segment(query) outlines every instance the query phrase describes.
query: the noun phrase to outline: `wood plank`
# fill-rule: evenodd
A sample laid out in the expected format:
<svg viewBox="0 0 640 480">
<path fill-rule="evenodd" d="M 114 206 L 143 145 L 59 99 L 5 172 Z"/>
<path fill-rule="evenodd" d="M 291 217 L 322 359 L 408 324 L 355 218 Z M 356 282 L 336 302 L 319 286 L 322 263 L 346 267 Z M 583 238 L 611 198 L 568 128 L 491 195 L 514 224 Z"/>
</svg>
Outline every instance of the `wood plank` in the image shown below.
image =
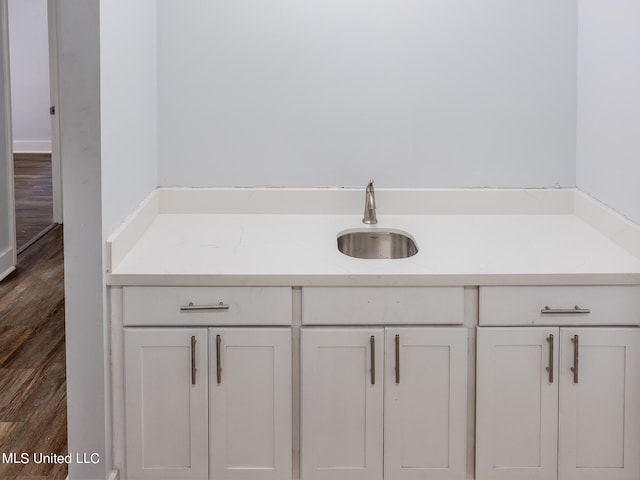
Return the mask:
<svg viewBox="0 0 640 480">
<path fill-rule="evenodd" d="M 0 452 L 8 452 L 67 455 L 66 381 L 64 308 L 63 235 L 62 226 L 56 226 L 40 240 L 22 252 L 18 257 L 18 269 L 0 284 Z M 63 480 L 67 474 L 67 464 L 30 464 L 0 464 L 0 479 L 33 480 L 40 478 Z"/>
<path fill-rule="evenodd" d="M 0 326 L 0 343 L 3 347 L 0 351 L 0 365 L 3 365 L 6 360 L 16 351 L 33 332 L 31 328 L 24 326 Z"/>
<path fill-rule="evenodd" d="M 16 235 L 17 247 L 19 252 L 26 247 L 53 223 L 52 167 L 50 154 L 14 154 L 14 177 L 16 221 Z"/>
</svg>

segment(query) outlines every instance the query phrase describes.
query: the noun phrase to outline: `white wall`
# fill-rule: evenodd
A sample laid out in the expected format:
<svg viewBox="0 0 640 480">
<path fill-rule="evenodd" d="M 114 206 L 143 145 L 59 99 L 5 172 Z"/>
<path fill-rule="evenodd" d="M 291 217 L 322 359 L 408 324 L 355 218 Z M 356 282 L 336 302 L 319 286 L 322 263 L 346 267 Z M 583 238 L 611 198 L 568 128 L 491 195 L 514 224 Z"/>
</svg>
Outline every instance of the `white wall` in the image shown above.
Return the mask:
<svg viewBox="0 0 640 480">
<path fill-rule="evenodd" d="M 106 238 L 157 185 L 157 25 L 155 0 L 111 0 L 100 4 L 101 123 L 103 232 Z"/>
<path fill-rule="evenodd" d="M 159 153 L 159 174 L 163 184 L 215 184 L 256 183 L 358 185 L 375 174 L 382 185 L 533 185 L 574 184 L 576 1 L 491 1 L 401 3 L 402 9 L 385 12 L 379 0 L 358 4 L 328 0 L 315 5 L 301 3 L 230 1 L 215 4 L 200 0 L 158 0 L 158 131 L 154 125 L 154 1 L 113 3 L 96 0 L 60 0 L 61 124 L 65 210 L 65 286 L 67 290 L 67 376 L 70 451 L 101 453 L 100 465 L 71 465 L 70 480 L 105 479 L 110 467 L 108 326 L 104 312 L 103 239 L 154 183 L 154 153 Z M 608 54 L 584 57 L 596 35 L 585 37 L 586 19 L 582 10 L 580 73 L 606 65 Z M 580 148 L 585 149 L 588 99 L 594 91 L 581 82 Z M 590 173 L 584 150 L 580 150 L 578 167 L 581 176 Z M 637 164 L 625 164 L 625 177 L 637 172 Z M 621 67 L 628 75 L 637 72 L 626 59 Z M 638 203 L 624 201 L 621 210 Z"/>
<path fill-rule="evenodd" d="M 61 151 L 63 169 L 66 325 L 69 452 L 99 452 L 100 464 L 70 464 L 69 480 L 105 479 L 112 471 L 112 440 L 109 323 L 104 276 L 104 241 L 111 232 L 157 184 L 156 79 L 156 28 L 154 0 L 130 2 L 123 0 L 59 0 L 59 34 Z"/>
<path fill-rule="evenodd" d="M 100 101 L 102 208 L 102 247 L 105 248 L 106 239 L 157 185 L 157 33 L 156 0 L 110 0 L 100 2 Z M 108 448 L 112 447 L 111 386 L 107 380 L 107 426 Z M 105 332 L 105 352 L 109 353 L 111 349 L 109 344 L 110 312 L 106 307 L 109 303 L 105 292 L 104 324 Z M 110 375 L 109 359 L 105 357 L 105 374 Z M 114 467 L 122 468 L 117 458 Z"/>
<path fill-rule="evenodd" d="M 9 9 L 10 54 L 13 115 L 13 136 L 14 152 L 51 152 L 51 132 L 49 112 L 50 102 L 47 0 L 8 0 Z"/>
<path fill-rule="evenodd" d="M 135 2 L 87 0 L 60 0 L 59 12 L 60 102 L 61 143 L 65 228 L 65 275 L 69 451 L 75 452 L 95 452 L 100 454 L 100 463 L 96 465 L 70 464 L 69 480 L 105 479 L 112 469 L 112 452 L 109 324 L 104 277 L 104 241 L 109 234 L 156 185 L 157 176 L 155 110 L 156 97 L 155 88 L 155 4 L 153 0 Z"/>
<path fill-rule="evenodd" d="M 94 452 L 100 454 L 100 464 L 69 464 L 69 480 L 82 480 L 105 479 L 111 470 L 111 451 L 109 400 L 108 324 L 105 320 L 104 297 L 101 174 L 100 85 L 99 0 L 60 0 L 59 4 L 60 120 L 61 149 L 65 223 L 64 230 L 66 344 L 68 428 L 68 447 L 70 452 Z"/>
<path fill-rule="evenodd" d="M 372 176 L 380 186 L 534 186 L 575 185 L 575 147 L 577 0 L 397 0 L 220 0 L 158 0 L 158 90 L 159 184 L 164 185 L 362 185 Z"/>
<path fill-rule="evenodd" d="M 12 158 L 10 144 L 10 119 L 8 114 L 10 103 L 8 60 L 8 46 L 7 15 L 6 2 L 0 5 L 0 280 L 12 271 L 16 262 L 14 217 L 11 199 L 13 195 L 13 177 Z"/>
<path fill-rule="evenodd" d="M 636 0 L 580 0 L 579 7 L 577 150 L 577 186 L 634 221 L 640 224 L 640 3 Z"/>
</svg>

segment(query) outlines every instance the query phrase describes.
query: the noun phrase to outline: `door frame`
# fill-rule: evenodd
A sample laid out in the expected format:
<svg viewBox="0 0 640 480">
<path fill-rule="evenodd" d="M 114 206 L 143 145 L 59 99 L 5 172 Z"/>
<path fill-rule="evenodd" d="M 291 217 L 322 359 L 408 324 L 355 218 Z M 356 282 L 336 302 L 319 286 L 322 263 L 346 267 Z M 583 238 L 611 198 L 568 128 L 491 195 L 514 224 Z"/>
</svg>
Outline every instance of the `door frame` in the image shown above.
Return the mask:
<svg viewBox="0 0 640 480">
<path fill-rule="evenodd" d="M 63 224 L 62 157 L 60 143 L 59 100 L 59 63 L 58 48 L 59 0 L 47 0 L 47 24 L 49 72 L 49 90 L 50 106 L 55 107 L 55 114 L 50 115 L 51 131 L 51 156 L 52 178 L 52 223 Z M 4 23 L 5 38 L 3 40 L 7 58 L 6 62 L 10 64 L 9 38 L 8 1 L 3 1 L 2 6 L 5 14 Z M 9 138 L 9 150 L 13 156 L 12 139 L 12 134 Z M 10 84 L 11 80 L 9 75 L 8 84 L 10 99 Z M 13 118 L 9 116 L 9 123 Z"/>
<path fill-rule="evenodd" d="M 2 113 L 5 117 L 5 124 L 4 128 L 7 141 L 4 150 L 0 152 L 0 156 L 4 157 L 6 161 L 5 169 L 8 195 L 8 226 L 10 243 L 9 248 L 5 253 L 0 256 L 0 280 L 15 270 L 17 262 L 16 234 L 15 215 L 15 203 L 13 165 L 12 124 L 11 97 L 9 49 L 8 18 L 8 3 L 4 1 L 0 3 L 0 15 L 2 38 L 0 38 L 0 42 L 4 88 L 0 94 L 4 96 L 4 103 L 5 107 Z"/>
<path fill-rule="evenodd" d="M 51 149 L 52 171 L 53 215 L 53 222 L 59 224 L 63 223 L 62 167 L 61 162 L 60 135 L 59 108 L 59 69 L 58 46 L 58 0 L 47 0 L 47 9 L 49 49 L 49 69 L 50 91 L 50 105 L 55 108 L 55 113 L 51 115 Z"/>
</svg>

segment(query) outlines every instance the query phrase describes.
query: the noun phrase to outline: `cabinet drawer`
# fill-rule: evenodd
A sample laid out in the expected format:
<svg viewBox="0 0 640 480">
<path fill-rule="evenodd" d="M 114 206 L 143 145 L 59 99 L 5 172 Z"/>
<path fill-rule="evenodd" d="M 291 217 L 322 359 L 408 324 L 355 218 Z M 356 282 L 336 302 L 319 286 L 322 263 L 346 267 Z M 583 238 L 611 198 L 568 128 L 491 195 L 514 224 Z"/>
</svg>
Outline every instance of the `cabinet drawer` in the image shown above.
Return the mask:
<svg viewBox="0 0 640 480">
<path fill-rule="evenodd" d="M 124 287 L 123 294 L 124 325 L 130 326 L 135 325 L 290 325 L 292 321 L 292 306 L 291 289 L 287 287 Z"/>
<path fill-rule="evenodd" d="M 303 324 L 462 324 L 464 320 L 464 287 L 357 287 L 337 288 L 309 287 L 302 290 Z"/>
<path fill-rule="evenodd" d="M 640 286 L 630 285 L 628 286 L 546 286 L 524 287 L 520 286 L 480 287 L 479 310 L 479 325 L 506 325 L 640 325 Z"/>
</svg>

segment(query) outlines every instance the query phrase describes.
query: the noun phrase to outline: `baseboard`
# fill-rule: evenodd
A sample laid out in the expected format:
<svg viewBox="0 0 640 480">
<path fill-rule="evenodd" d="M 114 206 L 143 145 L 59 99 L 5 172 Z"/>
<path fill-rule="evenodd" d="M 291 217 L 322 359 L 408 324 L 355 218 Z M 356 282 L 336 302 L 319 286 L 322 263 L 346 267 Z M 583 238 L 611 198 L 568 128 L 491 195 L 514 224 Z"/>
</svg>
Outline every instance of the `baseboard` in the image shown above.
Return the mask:
<svg viewBox="0 0 640 480">
<path fill-rule="evenodd" d="M 3 279 L 15 270 L 15 261 L 16 259 L 14 250 L 11 247 L 0 253 L 0 281 Z"/>
<path fill-rule="evenodd" d="M 106 480 L 119 480 L 119 474 L 118 470 L 113 469 L 107 478 Z M 68 477 L 67 475 L 66 480 L 69 480 L 69 476 Z"/>
<path fill-rule="evenodd" d="M 19 248 L 18 247 L 17 254 L 19 255 L 32 245 L 34 244 L 44 236 L 50 231 L 58 224 L 54 222 L 50 224 L 38 233 L 27 242 Z"/>
<path fill-rule="evenodd" d="M 52 144 L 51 140 L 13 140 L 13 153 L 52 153 Z"/>
</svg>

